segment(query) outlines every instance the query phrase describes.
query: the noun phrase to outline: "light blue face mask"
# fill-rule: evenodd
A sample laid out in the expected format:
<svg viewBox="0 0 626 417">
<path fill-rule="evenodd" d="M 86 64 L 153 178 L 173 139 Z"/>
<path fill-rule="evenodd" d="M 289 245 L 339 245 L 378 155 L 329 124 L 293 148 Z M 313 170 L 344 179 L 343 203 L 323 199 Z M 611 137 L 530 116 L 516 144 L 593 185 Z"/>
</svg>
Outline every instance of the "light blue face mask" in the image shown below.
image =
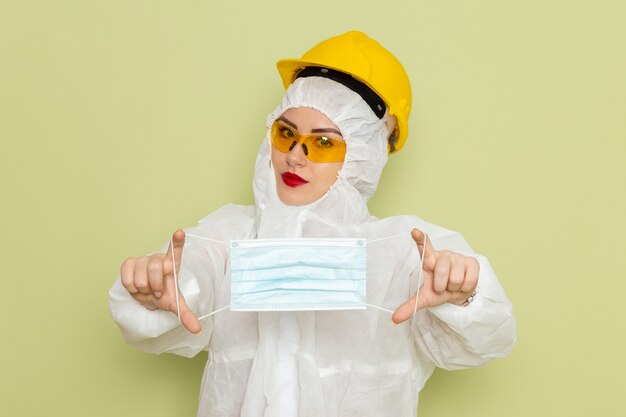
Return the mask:
<svg viewBox="0 0 626 417">
<path fill-rule="evenodd" d="M 231 288 L 231 311 L 289 311 L 366 309 L 366 243 L 364 239 L 301 239 L 273 239 L 239 240 L 230 242 Z"/>
<path fill-rule="evenodd" d="M 237 240 L 228 243 L 206 237 L 187 233 L 187 237 L 200 239 L 216 244 L 227 245 L 230 249 L 231 275 L 231 305 L 226 305 L 197 318 L 201 320 L 228 309 L 232 311 L 290 311 L 363 309 L 370 307 L 393 314 L 393 310 L 366 302 L 366 245 L 396 238 L 404 237 L 412 241 L 410 233 L 404 233 L 367 241 L 365 239 L 335 238 L 322 239 L 318 238 Z M 418 267 L 418 284 L 415 299 L 418 299 L 420 285 L 423 281 L 423 256 Z M 174 268 L 175 289 L 180 293 L 176 268 Z M 177 296 L 177 314 L 180 322 L 180 309 Z M 172 252 L 172 261 L 175 266 L 176 261 Z M 418 311 L 416 301 L 414 314 Z"/>
</svg>

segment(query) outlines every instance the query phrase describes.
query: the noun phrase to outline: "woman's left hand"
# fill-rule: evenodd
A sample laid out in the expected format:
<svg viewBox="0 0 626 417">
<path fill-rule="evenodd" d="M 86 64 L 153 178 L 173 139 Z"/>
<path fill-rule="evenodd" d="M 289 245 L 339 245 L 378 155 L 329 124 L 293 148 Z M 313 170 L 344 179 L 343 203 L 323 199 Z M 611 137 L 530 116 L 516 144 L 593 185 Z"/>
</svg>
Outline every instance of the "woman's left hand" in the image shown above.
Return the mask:
<svg viewBox="0 0 626 417">
<path fill-rule="evenodd" d="M 417 229 L 412 229 L 412 235 L 423 258 L 424 283 L 419 292 L 419 298 L 417 302 L 417 310 L 428 307 L 434 307 L 446 303 L 461 305 L 471 297 L 477 286 L 480 267 L 478 261 L 474 258 L 445 250 L 439 251 L 434 249 L 424 233 Z M 415 309 L 415 295 L 399 307 L 392 316 L 392 321 L 396 324 L 406 321 L 413 316 Z"/>
</svg>

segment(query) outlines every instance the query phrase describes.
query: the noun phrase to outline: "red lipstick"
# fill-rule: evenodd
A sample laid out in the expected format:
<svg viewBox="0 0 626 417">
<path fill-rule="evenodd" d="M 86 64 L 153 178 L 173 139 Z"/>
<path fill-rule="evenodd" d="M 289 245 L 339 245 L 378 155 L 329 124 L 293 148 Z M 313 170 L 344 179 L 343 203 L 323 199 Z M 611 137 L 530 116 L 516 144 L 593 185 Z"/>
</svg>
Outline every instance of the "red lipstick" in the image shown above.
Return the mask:
<svg viewBox="0 0 626 417">
<path fill-rule="evenodd" d="M 309 182 L 305 180 L 299 176 L 294 173 L 289 172 L 285 172 L 281 174 L 282 179 L 285 184 L 290 187 L 298 187 L 308 183 Z"/>
</svg>

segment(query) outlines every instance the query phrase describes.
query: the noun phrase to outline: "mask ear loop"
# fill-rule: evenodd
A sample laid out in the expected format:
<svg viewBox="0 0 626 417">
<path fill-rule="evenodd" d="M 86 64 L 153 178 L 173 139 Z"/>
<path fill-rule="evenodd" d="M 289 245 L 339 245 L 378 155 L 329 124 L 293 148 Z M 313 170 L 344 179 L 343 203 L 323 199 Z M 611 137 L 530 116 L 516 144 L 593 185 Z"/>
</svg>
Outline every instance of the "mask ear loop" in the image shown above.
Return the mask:
<svg viewBox="0 0 626 417">
<path fill-rule="evenodd" d="M 415 297 L 415 302 L 414 311 L 412 317 L 414 317 L 417 313 L 420 288 L 420 281 L 423 286 L 424 278 L 424 272 L 423 267 L 426 254 L 426 250 L 428 238 L 428 235 L 424 233 L 424 247 L 422 255 L 421 253 L 420 268 L 418 278 L 418 282 L 417 289 Z"/>
<path fill-rule="evenodd" d="M 406 235 L 406 232 L 401 233 L 376 239 L 370 240 L 367 241 L 367 245 L 368 245 L 382 241 L 404 236 Z M 395 312 L 393 311 L 373 304 L 367 303 L 366 304 L 367 306 L 373 308 L 392 314 Z"/>
<path fill-rule="evenodd" d="M 180 305 L 179 300 L 180 292 L 178 282 L 178 280 L 176 262 L 175 258 L 174 253 L 173 239 L 171 237 L 170 241 L 171 249 L 171 253 L 173 268 L 174 281 L 175 285 L 176 297 L 175 296 L 176 302 L 176 313 L 180 324 L 182 325 L 182 321 L 180 315 Z"/>
<path fill-rule="evenodd" d="M 420 271 L 418 277 L 418 282 L 416 294 L 416 299 L 415 303 L 414 310 L 412 317 L 417 313 L 417 309 L 420 287 L 420 282 L 423 282 L 423 265 L 425 254 L 426 243 L 427 235 L 425 234 L 424 247 L 424 252 L 421 256 L 420 263 Z M 395 238 L 403 236 L 406 236 L 406 232 L 398 234 L 376 239 L 367 241 L 368 245 L 373 243 Z M 365 304 L 370 307 L 393 314 L 395 311 L 384 308 L 383 307 L 367 303 Z"/>
<path fill-rule="evenodd" d="M 182 321 L 180 317 L 180 306 L 179 297 L 181 294 L 178 282 L 178 277 L 177 273 L 176 262 L 174 253 L 173 241 L 171 237 L 170 243 L 172 250 L 171 252 L 172 254 L 173 271 L 176 294 L 176 314 L 180 324 L 182 325 Z M 218 240 L 212 239 L 197 235 L 189 233 L 185 236 L 190 237 L 197 238 L 211 242 L 227 245 L 226 243 Z M 205 315 L 196 318 L 199 320 L 209 317 L 226 309 L 230 307 L 230 305 L 226 306 Z"/>
</svg>

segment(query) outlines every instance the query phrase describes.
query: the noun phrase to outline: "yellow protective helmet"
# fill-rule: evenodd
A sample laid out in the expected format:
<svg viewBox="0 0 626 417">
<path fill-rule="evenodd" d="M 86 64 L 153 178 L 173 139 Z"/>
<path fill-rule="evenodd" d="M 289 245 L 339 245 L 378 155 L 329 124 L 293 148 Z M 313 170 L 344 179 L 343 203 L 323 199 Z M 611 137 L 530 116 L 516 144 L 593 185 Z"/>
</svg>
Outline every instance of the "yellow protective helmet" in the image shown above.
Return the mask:
<svg viewBox="0 0 626 417">
<path fill-rule="evenodd" d="M 411 108 L 412 98 L 411 86 L 407 73 L 397 58 L 376 41 L 359 31 L 352 31 L 331 38 L 321 42 L 309 50 L 299 59 L 284 59 L 277 62 L 277 67 L 286 90 L 294 81 L 303 69 L 313 67 L 326 68 L 348 74 L 368 87 L 381 98 L 389 109 L 389 113 L 397 118 L 398 126 L 394 139 L 390 140 L 389 153 L 393 153 L 399 150 L 405 144 L 408 134 L 408 120 Z"/>
</svg>

